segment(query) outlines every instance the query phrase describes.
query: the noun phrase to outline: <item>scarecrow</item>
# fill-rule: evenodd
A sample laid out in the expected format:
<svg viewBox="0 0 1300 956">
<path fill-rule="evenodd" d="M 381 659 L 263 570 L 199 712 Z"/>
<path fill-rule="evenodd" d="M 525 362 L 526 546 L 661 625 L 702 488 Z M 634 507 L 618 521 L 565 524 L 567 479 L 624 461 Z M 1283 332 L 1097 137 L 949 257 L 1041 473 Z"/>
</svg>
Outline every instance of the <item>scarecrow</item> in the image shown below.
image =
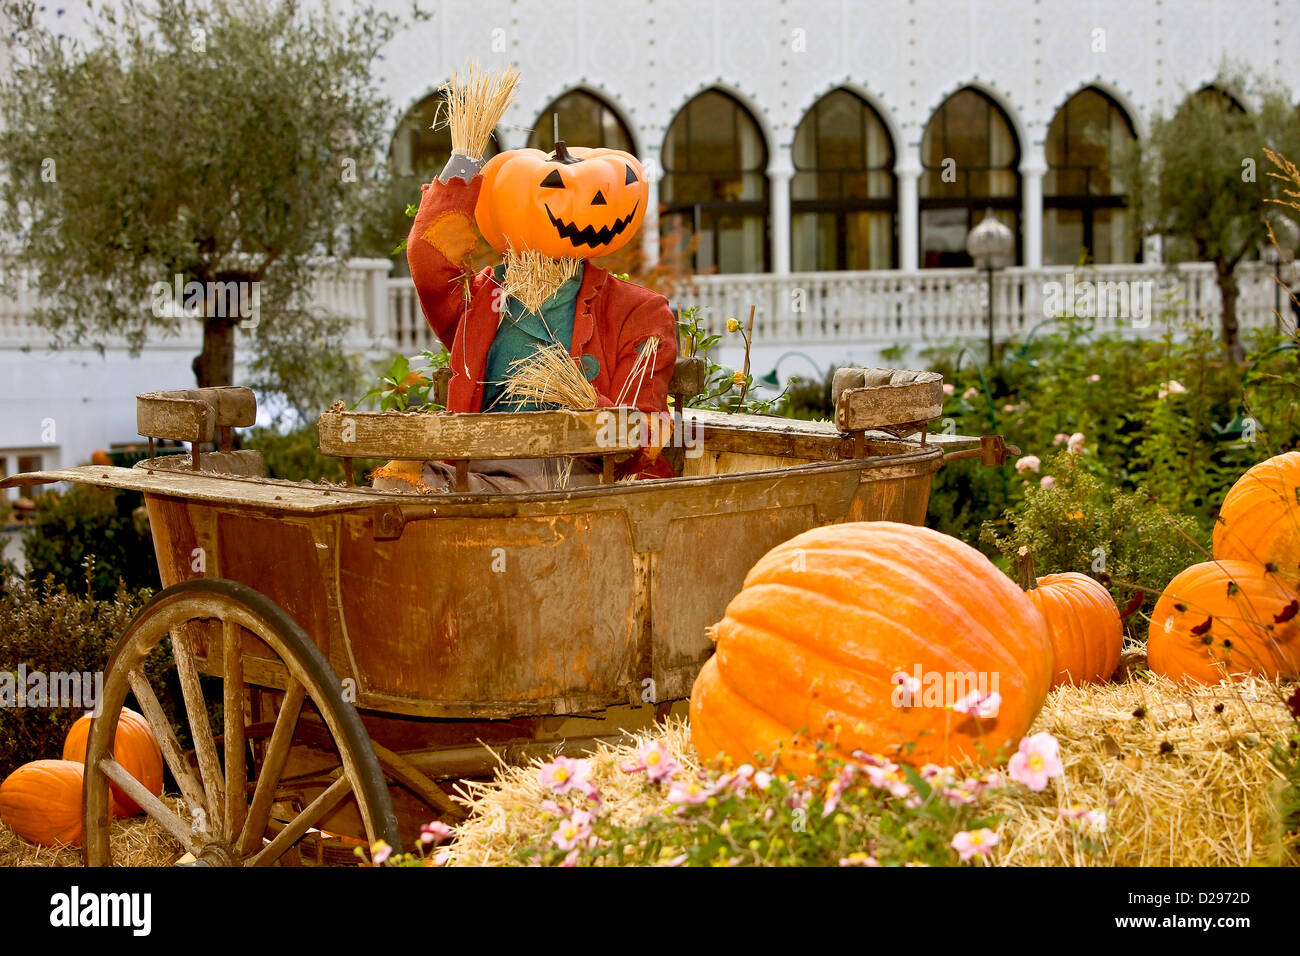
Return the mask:
<svg viewBox="0 0 1300 956">
<path fill-rule="evenodd" d="M 649 190 L 642 166 L 634 156 L 615 149 L 568 147 L 558 137 L 552 154 L 535 149 L 510 150 L 480 161 L 490 135 L 512 99 L 519 74 L 511 70 L 488 75 L 471 68 L 464 79 L 453 77 L 445 88 L 453 151 L 445 168 L 424 190 L 407 245 L 410 270 L 426 320 L 449 351 L 452 371 L 447 406 L 453 412 L 527 411 L 553 407 L 587 408 L 625 406 L 663 415 L 676 354 L 676 324 L 664 296 L 615 277 L 587 260 L 616 252 L 637 233 L 643 218 Z M 470 467 L 470 491 L 523 491 L 596 484 L 600 467 L 593 462 L 545 459 L 477 462 Z M 383 490 L 433 492 L 454 488 L 454 469 L 444 462 L 392 462 L 375 471 L 374 486 Z M 671 466 L 650 447 L 619 464 L 618 478 L 672 477 Z M 474 274 L 469 259 L 478 241 L 475 226 L 504 262 Z"/>
</svg>

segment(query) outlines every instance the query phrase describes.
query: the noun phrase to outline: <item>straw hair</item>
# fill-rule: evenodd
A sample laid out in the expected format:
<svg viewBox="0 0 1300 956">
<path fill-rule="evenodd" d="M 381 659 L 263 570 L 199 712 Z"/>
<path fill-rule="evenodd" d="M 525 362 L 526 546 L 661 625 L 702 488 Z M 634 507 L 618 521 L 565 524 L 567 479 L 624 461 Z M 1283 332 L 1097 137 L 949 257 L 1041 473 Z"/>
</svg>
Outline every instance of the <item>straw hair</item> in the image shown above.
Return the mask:
<svg viewBox="0 0 1300 956">
<path fill-rule="evenodd" d="M 598 407 L 597 394 L 567 351 L 559 344 L 537 349 L 531 356 L 512 363 L 505 381 L 503 403 L 532 402 L 557 405 L 574 410 L 589 410 Z"/>
<path fill-rule="evenodd" d="M 563 284 L 574 276 L 582 261 L 577 258 L 551 258 L 532 250 L 517 251 L 510 247 L 504 256 L 505 272 L 502 290 L 504 294 L 521 302 L 527 311 L 539 314 L 542 306 Z"/>
<path fill-rule="evenodd" d="M 485 71 L 475 62 L 471 62 L 451 76 L 441 88 L 444 92 L 446 115 L 444 123 L 435 122 L 435 127 L 445 124 L 450 133 L 454 153 L 466 155 L 476 160 L 481 159 L 494 130 L 516 95 L 519 78 L 519 72 L 508 67 L 499 71 Z"/>
</svg>

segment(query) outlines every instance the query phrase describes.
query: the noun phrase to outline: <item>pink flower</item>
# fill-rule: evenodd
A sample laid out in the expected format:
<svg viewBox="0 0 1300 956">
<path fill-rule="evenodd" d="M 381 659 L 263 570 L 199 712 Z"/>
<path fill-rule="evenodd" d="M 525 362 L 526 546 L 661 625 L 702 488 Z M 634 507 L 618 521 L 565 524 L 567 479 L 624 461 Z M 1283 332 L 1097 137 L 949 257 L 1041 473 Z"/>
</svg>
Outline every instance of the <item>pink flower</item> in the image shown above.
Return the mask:
<svg viewBox="0 0 1300 956">
<path fill-rule="evenodd" d="M 898 686 L 890 697 L 896 707 L 907 707 L 912 706 L 922 692 L 922 682 L 915 677 L 900 671 L 893 674 L 890 682 Z"/>
<path fill-rule="evenodd" d="M 704 787 L 697 780 L 684 781 L 674 780 L 671 784 L 667 797 L 668 802 L 676 804 L 689 805 L 696 805 L 704 803 L 712 794 L 711 788 Z"/>
<path fill-rule="evenodd" d="M 591 835 L 591 815 L 585 811 L 575 811 L 569 819 L 561 823 L 559 827 L 552 833 L 551 840 L 558 848 L 567 851 L 574 850 L 579 844 L 587 840 Z"/>
<path fill-rule="evenodd" d="M 971 401 L 979 397 L 979 391 L 974 387 L 970 387 L 963 393 L 962 397 L 967 400 Z"/>
<path fill-rule="evenodd" d="M 910 796 L 912 792 L 912 788 L 899 768 L 894 763 L 888 763 L 883 766 L 868 766 L 865 771 L 869 781 L 875 787 L 886 790 L 894 797 L 903 798 Z"/>
<path fill-rule="evenodd" d="M 841 867 L 859 866 L 868 867 L 878 867 L 879 863 L 873 856 L 861 851 L 854 851 L 847 856 L 839 859 L 838 864 Z"/>
<path fill-rule="evenodd" d="M 1181 394 L 1186 392 L 1186 388 L 1175 380 L 1171 380 L 1161 384 L 1158 393 L 1158 399 L 1162 400 L 1172 395 Z"/>
<path fill-rule="evenodd" d="M 921 768 L 920 773 L 921 778 L 934 786 L 939 787 L 947 786 L 955 780 L 954 768 L 947 766 L 942 767 L 932 763 L 927 763 Z"/>
<path fill-rule="evenodd" d="M 1088 377 L 1086 381 L 1089 383 L 1096 383 L 1100 381 L 1101 377 L 1099 374 L 1093 374 Z"/>
<path fill-rule="evenodd" d="M 1039 472 L 1041 462 L 1038 456 L 1029 455 L 1019 458 L 1015 464 L 1016 471 L 1021 474 L 1031 471 L 1035 473 Z"/>
<path fill-rule="evenodd" d="M 1083 823 L 1093 829 L 1099 832 L 1106 830 L 1108 822 L 1107 815 L 1104 811 L 1094 809 L 1088 811 L 1083 818 Z"/>
<path fill-rule="evenodd" d="M 662 741 L 646 742 L 638 751 L 636 761 L 630 764 L 622 764 L 621 769 L 626 773 L 645 772 L 648 779 L 655 782 L 659 782 L 671 779 L 682 768 Z"/>
<path fill-rule="evenodd" d="M 1063 807 L 1058 810 L 1059 814 L 1063 819 L 1070 820 L 1076 820 L 1082 818 L 1089 810 L 1088 806 L 1081 804 L 1073 804 L 1067 807 Z"/>
<path fill-rule="evenodd" d="M 557 794 L 562 794 L 575 789 L 583 790 L 590 770 L 589 760 L 557 756 L 555 760 L 542 766 L 539 772 L 539 781 L 541 785 Z"/>
<path fill-rule="evenodd" d="M 954 807 L 972 804 L 976 799 L 976 794 L 973 792 L 963 787 L 953 787 L 942 790 L 942 796 L 947 799 L 950 805 Z"/>
<path fill-rule="evenodd" d="M 757 771 L 753 777 L 754 784 L 760 791 L 765 791 L 770 787 L 772 780 L 771 774 L 765 771 Z"/>
<path fill-rule="evenodd" d="M 441 843 L 452 838 L 454 832 L 451 827 L 440 821 L 436 821 L 430 824 L 426 824 L 421 827 L 420 841 L 425 844 Z"/>
<path fill-rule="evenodd" d="M 1018 752 L 1011 757 L 1007 768 L 1012 779 L 1024 784 L 1036 792 L 1046 789 L 1049 779 L 1063 775 L 1063 767 L 1059 755 L 1059 744 L 1049 732 L 1041 732 L 1030 737 L 1022 738 Z"/>
<path fill-rule="evenodd" d="M 1055 478 L 1049 475 L 1044 475 L 1040 481 L 1040 487 L 1043 489 L 1049 489 L 1055 486 Z"/>
<path fill-rule="evenodd" d="M 1077 431 L 1070 436 L 1067 443 L 1068 451 L 1072 454 L 1082 454 L 1084 450 L 1085 435 Z"/>
<path fill-rule="evenodd" d="M 1000 708 L 1001 700 L 1000 694 L 993 692 L 984 694 L 976 689 L 953 704 L 951 709 L 958 713 L 969 714 L 981 719 L 992 719 L 996 717 Z"/>
<path fill-rule="evenodd" d="M 943 392 L 945 396 L 952 396 L 955 391 L 955 386 L 949 383 L 944 383 L 942 387 Z"/>
<path fill-rule="evenodd" d="M 1055 445 L 1063 444 L 1069 440 L 1069 436 L 1063 433 L 1058 433 L 1054 436 L 1053 443 Z"/>
<path fill-rule="evenodd" d="M 975 856 L 986 856 L 999 841 L 998 835 L 988 828 L 972 831 L 962 831 L 954 835 L 950 845 L 959 853 L 960 860 L 966 861 Z"/>
<path fill-rule="evenodd" d="M 381 865 L 387 861 L 391 856 L 393 852 L 393 847 L 381 839 L 371 846 L 372 856 L 373 865 Z"/>
<path fill-rule="evenodd" d="M 445 866 L 449 863 L 451 856 L 451 849 L 443 847 L 439 850 L 433 859 L 433 865 L 440 867 Z"/>
<path fill-rule="evenodd" d="M 823 818 L 830 816 L 838 808 L 845 785 L 841 777 L 831 781 L 827 788 L 822 814 Z"/>
<path fill-rule="evenodd" d="M 579 848 L 575 848 L 569 852 L 561 863 L 561 867 L 576 867 L 580 854 Z"/>
</svg>

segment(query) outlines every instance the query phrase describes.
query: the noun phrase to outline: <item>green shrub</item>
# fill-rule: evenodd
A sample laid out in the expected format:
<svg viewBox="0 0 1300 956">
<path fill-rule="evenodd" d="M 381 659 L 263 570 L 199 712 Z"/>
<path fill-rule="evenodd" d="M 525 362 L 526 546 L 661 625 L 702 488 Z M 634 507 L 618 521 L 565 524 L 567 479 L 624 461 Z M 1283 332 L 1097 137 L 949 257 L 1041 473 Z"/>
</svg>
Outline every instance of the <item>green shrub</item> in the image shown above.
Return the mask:
<svg viewBox="0 0 1300 956">
<path fill-rule="evenodd" d="M 76 484 L 67 494 L 50 493 L 39 496 L 34 521 L 22 537 L 28 576 L 34 581 L 52 580 L 54 584 L 74 589 L 84 588 L 87 559 L 93 557 L 92 595 L 101 600 L 112 600 L 121 586 L 132 592 L 160 587 L 152 539 L 141 493 Z"/>
<path fill-rule="evenodd" d="M 16 686 L 20 667 L 25 665 L 26 673 L 101 673 L 113 646 L 148 596 L 122 588 L 105 600 L 94 595 L 96 575 L 93 568 L 83 576 L 81 593 L 69 590 L 65 584 L 48 579 L 38 587 L 33 582 L 0 570 L 0 672 L 13 673 Z M 32 759 L 60 758 L 66 732 L 84 710 L 73 707 L 24 706 L 18 707 L 0 706 L 0 778 Z M 159 677 L 170 655 L 158 652 L 150 656 L 147 669 L 151 678 Z M 171 693 L 160 693 L 165 709 L 175 712 Z"/>
<path fill-rule="evenodd" d="M 1040 466 L 1044 475 L 1050 475 L 1055 483 L 1045 489 L 1039 480 L 1028 481 L 1022 501 L 1007 512 L 1001 525 L 986 521 L 980 540 L 995 547 L 1011 565 L 1021 548 L 1029 548 L 1038 575 L 1071 571 L 1091 573 L 1107 584 L 1120 607 L 1124 607 L 1138 590 L 1144 592 L 1142 605 L 1149 610 L 1158 594 L 1177 573 L 1208 556 L 1208 535 L 1188 517 L 1175 515 L 1142 491 L 1125 492 L 1085 468 L 1086 456 L 1062 451 Z"/>
</svg>

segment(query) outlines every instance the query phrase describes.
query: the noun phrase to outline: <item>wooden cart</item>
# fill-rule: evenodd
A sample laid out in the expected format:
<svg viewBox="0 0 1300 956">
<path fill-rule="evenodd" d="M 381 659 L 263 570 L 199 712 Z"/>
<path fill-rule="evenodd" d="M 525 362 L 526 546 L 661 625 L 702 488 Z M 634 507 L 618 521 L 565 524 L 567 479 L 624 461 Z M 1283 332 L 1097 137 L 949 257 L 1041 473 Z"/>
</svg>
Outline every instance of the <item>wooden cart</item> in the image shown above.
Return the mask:
<svg viewBox="0 0 1300 956">
<path fill-rule="evenodd" d="M 690 410 L 676 417 L 676 434 L 698 438 L 697 449 L 667 448 L 682 477 L 525 494 L 397 495 L 367 488 L 266 480 L 255 452 L 233 450 L 230 430 L 254 422 L 253 393 L 240 388 L 153 393 L 138 398 L 142 435 L 194 442 L 194 456 L 143 461 L 133 468 L 91 466 L 14 476 L 2 486 L 69 481 L 143 492 L 163 585 L 120 638 L 106 668 L 101 714 L 94 720 L 86 751 L 84 853 L 88 865 L 109 865 L 109 781 L 115 783 L 169 831 L 198 863 L 265 866 L 348 845 L 345 837 L 409 848 L 422 822 L 464 814 L 443 788 L 447 781 L 486 774 L 497 761 L 588 749 L 594 742 L 649 723 L 688 696 L 695 676 L 712 649 L 707 633 L 760 555 L 804 530 L 844 520 L 924 521 L 932 476 L 946 458 L 978 456 L 999 465 L 1008 451 L 999 440 L 924 434 L 942 407 L 941 379 L 875 396 L 850 388 L 838 399 L 836 424 Z M 322 451 L 346 457 L 468 458 L 619 454 L 636 443 L 600 437 L 598 413 L 542 412 L 511 415 L 383 415 L 331 410 L 319 421 Z M 128 693 L 154 729 L 182 801 L 154 798 L 113 759 L 111 740 Z M 166 714 L 145 661 L 170 653 L 163 679 L 178 682 L 186 714 Z M 221 450 L 200 454 L 204 441 Z"/>
</svg>

